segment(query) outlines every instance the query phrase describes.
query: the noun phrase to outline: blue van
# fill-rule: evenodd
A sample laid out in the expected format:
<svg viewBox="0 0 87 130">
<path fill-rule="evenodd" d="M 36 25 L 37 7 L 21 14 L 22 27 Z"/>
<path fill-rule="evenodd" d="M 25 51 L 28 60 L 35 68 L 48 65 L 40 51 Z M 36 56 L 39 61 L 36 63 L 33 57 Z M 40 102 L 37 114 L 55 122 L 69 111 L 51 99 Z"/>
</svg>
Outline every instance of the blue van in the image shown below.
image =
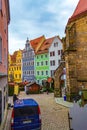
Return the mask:
<svg viewBox="0 0 87 130">
<path fill-rule="evenodd" d="M 33 99 L 19 99 L 15 101 L 14 104 L 14 105 L 11 118 L 11 130 L 41 130 L 41 115 L 39 106 L 37 102 Z"/>
</svg>

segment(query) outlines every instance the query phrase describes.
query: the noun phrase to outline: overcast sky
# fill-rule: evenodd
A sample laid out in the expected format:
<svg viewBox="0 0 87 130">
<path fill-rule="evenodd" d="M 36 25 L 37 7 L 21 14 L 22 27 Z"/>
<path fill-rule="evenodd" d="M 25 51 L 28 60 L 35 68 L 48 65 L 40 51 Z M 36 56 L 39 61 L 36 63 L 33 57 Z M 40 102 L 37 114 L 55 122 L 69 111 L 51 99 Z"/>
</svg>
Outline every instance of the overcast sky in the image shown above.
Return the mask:
<svg viewBox="0 0 87 130">
<path fill-rule="evenodd" d="M 59 37 L 61 38 L 65 36 L 64 30 L 65 32 L 65 27 L 69 18 L 71 16 L 75 9 L 79 0 L 10 0 L 10 16 L 11 18 L 9 26 L 9 51 L 11 55 L 15 50 L 24 49 L 26 40 L 28 36 L 29 40 L 30 40 L 34 39 L 43 35 L 45 35 L 46 38 L 52 37 L 57 35 L 61 36 Z"/>
</svg>

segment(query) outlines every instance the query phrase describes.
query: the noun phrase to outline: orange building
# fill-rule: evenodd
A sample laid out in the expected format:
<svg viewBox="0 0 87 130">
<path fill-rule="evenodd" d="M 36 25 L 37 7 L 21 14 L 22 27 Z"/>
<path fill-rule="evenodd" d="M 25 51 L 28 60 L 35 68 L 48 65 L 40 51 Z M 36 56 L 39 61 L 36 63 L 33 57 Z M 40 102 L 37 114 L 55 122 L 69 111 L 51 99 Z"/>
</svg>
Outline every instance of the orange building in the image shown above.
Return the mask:
<svg viewBox="0 0 87 130">
<path fill-rule="evenodd" d="M 8 72 L 8 25 L 10 21 L 10 17 L 9 6 L 9 0 L 0 0 L 0 129 L 2 129 L 4 125 L 4 123 L 5 119 L 4 121 L 7 111 L 7 104 L 8 98 L 7 100 L 8 94 L 8 81 L 7 83 L 8 79 L 7 80 Z"/>
</svg>

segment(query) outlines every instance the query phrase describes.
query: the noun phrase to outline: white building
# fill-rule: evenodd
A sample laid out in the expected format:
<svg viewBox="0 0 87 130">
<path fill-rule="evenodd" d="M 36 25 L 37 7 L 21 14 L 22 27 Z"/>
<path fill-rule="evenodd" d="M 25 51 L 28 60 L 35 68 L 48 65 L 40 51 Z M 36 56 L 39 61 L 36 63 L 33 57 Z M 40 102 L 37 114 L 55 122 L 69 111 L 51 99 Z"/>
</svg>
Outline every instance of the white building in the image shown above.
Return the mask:
<svg viewBox="0 0 87 130">
<path fill-rule="evenodd" d="M 56 70 L 60 63 L 62 51 L 62 44 L 63 44 L 60 38 L 58 37 L 60 36 L 55 36 L 53 41 L 52 42 L 51 46 L 49 48 L 49 55 L 50 69 L 50 76 L 51 78 L 54 74 L 55 69 Z"/>
</svg>

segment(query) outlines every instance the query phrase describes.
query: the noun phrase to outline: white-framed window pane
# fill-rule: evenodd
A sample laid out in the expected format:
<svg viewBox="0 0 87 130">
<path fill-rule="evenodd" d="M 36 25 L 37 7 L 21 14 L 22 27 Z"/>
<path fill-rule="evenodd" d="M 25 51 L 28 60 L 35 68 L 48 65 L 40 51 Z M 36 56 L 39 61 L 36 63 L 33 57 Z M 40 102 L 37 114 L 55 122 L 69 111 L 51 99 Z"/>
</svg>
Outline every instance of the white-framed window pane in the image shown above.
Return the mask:
<svg viewBox="0 0 87 130">
<path fill-rule="evenodd" d="M 48 71 L 46 71 L 46 75 L 48 75 Z"/>
</svg>

